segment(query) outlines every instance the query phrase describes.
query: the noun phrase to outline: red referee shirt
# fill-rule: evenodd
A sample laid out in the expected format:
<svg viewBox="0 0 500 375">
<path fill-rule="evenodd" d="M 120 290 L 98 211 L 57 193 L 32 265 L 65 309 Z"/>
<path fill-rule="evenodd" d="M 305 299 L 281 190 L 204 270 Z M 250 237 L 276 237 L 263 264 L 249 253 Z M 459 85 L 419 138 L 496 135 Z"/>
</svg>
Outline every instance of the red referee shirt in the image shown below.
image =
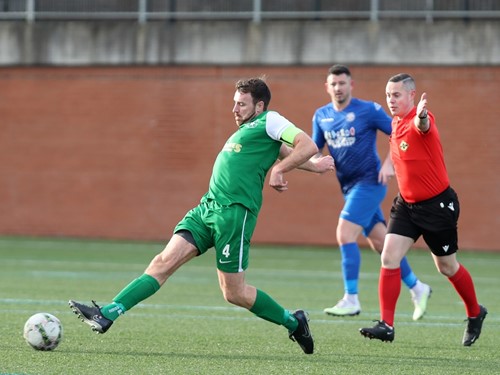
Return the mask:
<svg viewBox="0 0 500 375">
<path fill-rule="evenodd" d="M 425 133 L 420 132 L 414 124 L 414 118 L 416 114 L 416 107 L 414 107 L 407 116 L 400 120 L 394 118 L 392 122 L 392 132 L 390 138 L 390 149 L 400 193 L 404 200 L 409 203 L 414 203 L 429 199 L 443 192 L 449 185 L 449 180 L 444 160 L 443 152 L 438 131 L 432 113 L 428 112 L 430 129 Z"/>
</svg>

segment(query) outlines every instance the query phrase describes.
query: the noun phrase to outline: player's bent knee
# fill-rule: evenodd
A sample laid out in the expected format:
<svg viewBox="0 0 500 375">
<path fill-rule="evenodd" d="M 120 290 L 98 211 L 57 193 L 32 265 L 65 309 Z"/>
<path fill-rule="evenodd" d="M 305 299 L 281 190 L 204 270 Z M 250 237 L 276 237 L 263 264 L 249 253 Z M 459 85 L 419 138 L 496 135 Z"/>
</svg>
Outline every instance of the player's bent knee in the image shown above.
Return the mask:
<svg viewBox="0 0 500 375">
<path fill-rule="evenodd" d="M 223 298 L 229 303 L 240 307 L 247 308 L 251 307 L 252 303 L 251 303 L 246 299 L 244 294 L 236 290 L 221 288 L 222 294 L 223 294 Z"/>
<path fill-rule="evenodd" d="M 452 277 L 458 271 L 458 267 L 454 266 L 455 265 L 443 264 L 437 264 L 437 266 L 438 272 L 447 277 Z"/>
<path fill-rule="evenodd" d="M 226 290 L 222 290 L 223 296 L 226 301 L 234 305 L 240 306 L 241 304 L 240 299 L 238 295 L 233 293 L 230 291 Z"/>
</svg>

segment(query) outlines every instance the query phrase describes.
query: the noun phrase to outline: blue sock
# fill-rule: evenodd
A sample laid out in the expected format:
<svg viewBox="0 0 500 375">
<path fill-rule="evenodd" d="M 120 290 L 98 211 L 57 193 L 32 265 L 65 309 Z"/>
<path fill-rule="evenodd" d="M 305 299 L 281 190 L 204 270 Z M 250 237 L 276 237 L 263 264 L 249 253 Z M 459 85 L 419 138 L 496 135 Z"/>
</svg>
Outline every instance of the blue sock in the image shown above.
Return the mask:
<svg viewBox="0 0 500 375">
<path fill-rule="evenodd" d="M 404 283 L 409 289 L 413 288 L 416 284 L 418 280 L 416 276 L 413 272 L 410 266 L 406 256 L 402 259 L 400 266 L 401 270 L 401 278 Z"/>
<path fill-rule="evenodd" d="M 357 243 L 347 243 L 349 244 L 340 245 L 340 250 L 342 258 L 342 268 L 344 284 L 345 292 L 349 294 L 358 294 L 358 284 L 359 274 L 361 262 L 361 257 L 359 248 Z"/>
</svg>

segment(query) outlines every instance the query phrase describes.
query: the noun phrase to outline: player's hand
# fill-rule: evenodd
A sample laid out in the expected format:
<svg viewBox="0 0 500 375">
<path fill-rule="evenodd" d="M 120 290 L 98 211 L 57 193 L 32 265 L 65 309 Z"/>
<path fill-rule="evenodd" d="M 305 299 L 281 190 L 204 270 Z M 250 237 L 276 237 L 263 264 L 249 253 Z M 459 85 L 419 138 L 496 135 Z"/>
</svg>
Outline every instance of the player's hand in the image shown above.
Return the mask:
<svg viewBox="0 0 500 375">
<path fill-rule="evenodd" d="M 378 177 L 378 181 L 380 184 L 387 185 L 390 180 L 395 176 L 395 173 L 394 168 L 391 162 L 386 159 L 386 161 L 382 164 Z"/>
<path fill-rule="evenodd" d="M 278 171 L 274 168 L 271 171 L 270 177 L 269 184 L 272 188 L 279 192 L 283 192 L 287 190 L 288 190 L 288 181 L 285 180 L 284 177 L 283 173 Z"/>
<path fill-rule="evenodd" d="M 379 173 L 378 180 L 380 184 L 387 185 L 389 182 L 394 176 L 394 172 L 391 173 L 383 172 L 382 169 Z"/>
<path fill-rule="evenodd" d="M 321 174 L 324 173 L 335 170 L 335 165 L 333 157 L 330 155 L 324 155 L 326 156 L 322 156 L 311 159 L 311 161 L 313 164 L 316 172 Z"/>
<path fill-rule="evenodd" d="M 378 175 L 378 181 L 380 184 L 387 185 L 390 180 L 395 176 L 395 172 L 393 163 L 391 158 L 390 153 L 389 153 L 382 164 Z"/>
<path fill-rule="evenodd" d="M 427 94 L 424 92 L 422 95 L 420 100 L 417 106 L 416 115 L 419 117 L 426 117 L 427 113 Z"/>
</svg>

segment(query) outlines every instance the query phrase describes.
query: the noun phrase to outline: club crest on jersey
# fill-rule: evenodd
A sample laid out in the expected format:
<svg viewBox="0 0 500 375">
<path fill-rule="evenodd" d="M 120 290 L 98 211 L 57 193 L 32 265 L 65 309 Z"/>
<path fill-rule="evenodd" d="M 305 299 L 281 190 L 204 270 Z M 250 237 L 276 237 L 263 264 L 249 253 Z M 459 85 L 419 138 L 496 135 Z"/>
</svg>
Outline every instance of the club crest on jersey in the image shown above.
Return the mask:
<svg viewBox="0 0 500 375">
<path fill-rule="evenodd" d="M 346 114 L 346 121 L 349 122 L 353 122 L 355 120 L 355 116 L 356 117 L 354 112 L 350 112 Z"/>
<path fill-rule="evenodd" d="M 406 152 L 409 147 L 409 144 L 405 141 L 404 140 L 400 143 L 399 148 L 404 152 Z"/>
</svg>

